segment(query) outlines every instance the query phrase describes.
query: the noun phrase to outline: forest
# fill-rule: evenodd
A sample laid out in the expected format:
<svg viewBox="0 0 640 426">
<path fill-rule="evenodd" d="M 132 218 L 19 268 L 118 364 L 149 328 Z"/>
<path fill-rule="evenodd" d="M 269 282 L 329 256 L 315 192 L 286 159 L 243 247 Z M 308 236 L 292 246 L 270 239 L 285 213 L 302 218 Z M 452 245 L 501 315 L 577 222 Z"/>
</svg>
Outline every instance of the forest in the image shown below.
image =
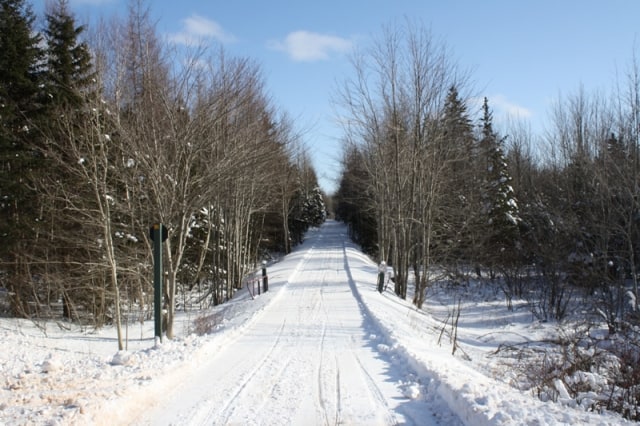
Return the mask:
<svg viewBox="0 0 640 426">
<path fill-rule="evenodd" d="M 426 27 L 409 22 L 383 29 L 377 38 L 351 55 L 352 77 L 340 81 L 333 96 L 343 132 L 342 170 L 336 194 L 323 194 L 297 122 L 270 100 L 260 66 L 250 58 L 234 57 L 220 47 L 177 47 L 161 39 L 145 2 L 132 0 L 124 17 L 95 19 L 91 27 L 77 23 L 66 0 L 51 1 L 40 21 L 26 0 L 0 0 L 0 314 L 23 318 L 71 321 L 97 327 L 112 325 L 117 329 L 119 350 L 124 346 L 122 324 L 151 318 L 153 311 L 153 249 L 149 229 L 160 222 L 169 230 L 164 248 L 166 336 L 173 337 L 173 319 L 179 310 L 202 309 L 228 301 L 262 262 L 290 252 L 309 228 L 319 225 L 331 214 L 348 224 L 351 238 L 374 259 L 390 266 L 394 294 L 421 309 L 433 286 L 464 287 L 472 281 L 500 291 L 509 310 L 515 300 L 525 300 L 535 321 L 568 324 L 585 332 L 570 339 L 558 337 L 561 356 L 547 361 L 544 381 L 572 371 L 607 370 L 610 389 L 623 389 L 615 410 L 637 421 L 640 398 L 638 283 L 640 263 L 640 65 L 634 50 L 626 67 L 606 91 L 578 87 L 555 100 L 543 133 L 535 133 L 524 120 L 495 123 L 490 99 L 477 93 L 472 77 Z M 604 325 L 608 335 L 603 339 L 593 337 L 589 331 Z"/>
<path fill-rule="evenodd" d="M 415 282 L 414 303 L 420 308 L 431 281 L 445 279 L 460 284 L 473 277 L 501 282 L 507 302 L 514 297 L 535 297 L 537 315 L 543 320 L 563 320 L 569 300 L 580 293 L 592 301 L 613 333 L 634 319 L 637 308 L 640 208 L 638 192 L 640 173 L 640 66 L 634 57 L 623 79 L 614 83 L 614 93 L 590 93 L 581 86 L 575 93 L 556 100 L 545 136 L 534 135 L 526 123 L 513 119 L 500 134 L 495 125 L 489 99 L 471 96 L 470 78 L 426 29 L 409 25 L 407 32 L 390 29 L 353 61 L 357 76 L 341 85 L 339 102 L 345 116 L 345 150 L 341 182 L 335 198 L 336 215 L 349 224 L 352 236 L 369 253 L 393 266 L 395 292 L 406 299 L 410 272 Z"/>
<path fill-rule="evenodd" d="M 23 0 L 1 0 L 0 9 L 0 279 L 9 315 L 28 318 L 54 318 L 85 322 L 98 327 L 108 323 L 118 327 L 119 347 L 123 347 L 121 322 L 147 319 L 153 310 L 153 283 L 151 225 L 162 223 L 170 236 L 164 244 L 164 301 L 166 336 L 172 338 L 175 309 L 186 309 L 186 293 L 196 288 L 200 298 L 187 302 L 201 308 L 225 302 L 243 285 L 243 278 L 272 253 L 288 253 L 309 227 L 323 222 L 326 214 L 325 198 L 292 120 L 269 101 L 259 67 L 249 59 L 230 57 L 222 48 L 213 53 L 197 48 L 179 51 L 160 39 L 144 1 L 131 1 L 125 18 L 98 21 L 93 29 L 77 24 L 66 0 L 48 4 L 44 28 L 37 28 L 31 6 Z"/>
<path fill-rule="evenodd" d="M 394 293 L 421 308 L 433 285 L 463 286 L 474 280 L 498 288 L 510 308 L 514 300 L 525 300 L 536 321 L 563 323 L 578 309 L 587 328 L 604 323 L 608 332 L 607 340 L 561 342 L 567 349 L 562 368 L 583 363 L 582 369 L 596 368 L 600 358 L 583 354 L 614 354 L 624 375 L 612 386 L 625 389 L 624 406 L 640 406 L 638 283 L 640 259 L 640 63 L 632 50 L 628 65 L 607 91 L 593 91 L 581 86 L 555 100 L 543 134 L 535 134 L 525 121 L 495 124 L 490 99 L 477 93 L 472 78 L 428 29 L 412 23 L 384 29 L 378 38 L 352 55 L 353 77 L 341 81 L 334 96 L 343 132 L 342 170 L 336 194 L 323 194 L 295 121 L 270 100 L 260 66 L 248 58 L 234 57 L 221 48 L 177 48 L 159 37 L 146 2 L 132 0 L 124 17 L 94 20 L 91 27 L 77 23 L 66 0 L 50 2 L 41 25 L 26 0 L 0 0 L 0 297 L 2 314 L 31 319 L 57 319 L 118 328 L 119 348 L 123 349 L 122 322 L 150 319 L 153 301 L 151 225 L 161 223 L 170 231 L 164 244 L 166 335 L 171 339 L 176 310 L 208 307 L 227 302 L 262 261 L 291 251 L 309 228 L 321 224 L 329 213 L 348 224 L 351 238 L 374 259 L 392 267 Z M 634 408 L 624 416 L 639 419 Z"/>
<path fill-rule="evenodd" d="M 564 380 L 576 371 L 605 371 L 611 391 L 618 388 L 624 395 L 618 406 L 604 404 L 637 421 L 640 398 L 638 283 L 640 244 L 640 64 L 634 51 L 625 71 L 612 83 L 610 92 L 588 90 L 577 83 L 576 91 L 556 98 L 543 134 L 534 134 L 525 121 L 513 120 L 498 127 L 494 122 L 490 99 L 476 95 L 471 78 L 428 30 L 410 24 L 405 28 L 387 28 L 378 39 L 354 56 L 355 77 L 342 82 L 337 99 L 344 117 L 345 149 L 341 181 L 335 199 L 336 217 L 348 223 L 351 236 L 373 257 L 392 266 L 394 293 L 421 308 L 432 287 L 459 288 L 480 282 L 502 293 L 509 310 L 514 300 L 525 301 L 533 321 L 558 324 L 557 355 L 542 351 L 535 362 L 542 365 L 532 381 L 553 387 L 554 380 Z M 527 359 L 527 348 L 503 348 L 514 358 Z M 574 390 L 589 384 L 567 384 Z M 604 326 L 605 336 L 593 332 Z"/>
</svg>

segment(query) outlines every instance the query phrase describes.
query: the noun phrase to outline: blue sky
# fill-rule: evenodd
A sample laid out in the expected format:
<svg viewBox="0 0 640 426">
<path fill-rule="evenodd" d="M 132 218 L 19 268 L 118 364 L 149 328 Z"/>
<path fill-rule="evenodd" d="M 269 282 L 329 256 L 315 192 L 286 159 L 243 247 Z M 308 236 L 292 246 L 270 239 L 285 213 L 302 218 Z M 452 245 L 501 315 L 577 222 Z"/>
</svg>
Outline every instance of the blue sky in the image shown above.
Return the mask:
<svg viewBox="0 0 640 426">
<path fill-rule="evenodd" d="M 153 14 L 158 20 L 158 33 L 176 42 L 197 38 L 217 46 L 221 43 L 230 54 L 254 59 L 261 67 L 265 77 L 267 90 L 276 106 L 288 112 L 302 132 L 323 188 L 330 192 L 337 186 L 340 153 L 340 133 L 330 100 L 338 83 L 350 77 L 349 52 L 356 47 L 369 44 L 372 38 L 380 35 L 383 26 L 411 19 L 430 29 L 434 37 L 445 42 L 460 66 L 470 70 L 474 91 L 479 96 L 487 96 L 497 122 L 511 114 L 528 121 L 535 132 L 542 132 L 547 121 L 551 103 L 560 94 L 574 93 L 581 85 L 587 90 L 608 90 L 627 69 L 634 50 L 640 55 L 640 0 L 441 0 L 328 0 L 316 1 L 294 0 L 215 1 L 195 0 L 149 0 Z M 79 22 L 101 15 L 126 14 L 127 0 L 69 0 Z M 32 0 L 36 13 L 42 9 L 45 0 Z"/>
</svg>

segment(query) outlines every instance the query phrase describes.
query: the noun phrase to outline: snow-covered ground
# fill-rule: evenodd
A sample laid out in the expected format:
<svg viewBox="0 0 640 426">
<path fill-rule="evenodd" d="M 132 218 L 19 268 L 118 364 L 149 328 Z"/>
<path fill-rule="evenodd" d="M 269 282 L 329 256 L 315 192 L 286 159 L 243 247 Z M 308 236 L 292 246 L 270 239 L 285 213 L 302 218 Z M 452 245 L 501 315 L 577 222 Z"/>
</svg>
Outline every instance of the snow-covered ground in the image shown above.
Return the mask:
<svg viewBox="0 0 640 426">
<path fill-rule="evenodd" d="M 491 355 L 500 344 L 532 340 L 546 331 L 531 321 L 530 314 L 507 311 L 499 296 L 465 297 L 461 305 L 455 357 L 446 318 L 455 313 L 454 296 L 433 292 L 421 312 L 388 291 L 381 295 L 375 289 L 377 266 L 348 241 L 344 225 L 331 221 L 308 234 L 305 242 L 295 252 L 269 267 L 270 291 L 253 299 L 243 290 L 230 302 L 203 313 L 181 315 L 177 339 L 154 343 L 152 322 L 127 326 L 128 350 L 118 353 L 114 329 L 84 329 L 64 323 L 36 323 L 0 318 L 1 359 L 0 424 L 54 425 L 59 424 L 243 424 L 311 424 L 526 425 L 625 424 L 618 415 L 588 413 L 574 404 L 543 402 L 508 385 L 520 381 L 515 371 Z M 193 333 L 207 323 L 213 331 L 201 337 Z"/>
</svg>

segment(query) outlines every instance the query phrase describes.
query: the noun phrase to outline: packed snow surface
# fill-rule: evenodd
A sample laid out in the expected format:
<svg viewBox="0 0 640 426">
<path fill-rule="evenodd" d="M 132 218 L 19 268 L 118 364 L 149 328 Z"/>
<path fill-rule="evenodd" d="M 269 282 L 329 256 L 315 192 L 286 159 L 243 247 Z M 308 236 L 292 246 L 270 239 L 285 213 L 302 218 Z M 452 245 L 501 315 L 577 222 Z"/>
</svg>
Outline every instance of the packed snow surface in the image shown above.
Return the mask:
<svg viewBox="0 0 640 426">
<path fill-rule="evenodd" d="M 239 292 L 233 300 L 203 313 L 182 315 L 176 327 L 179 335 L 173 340 L 154 341 L 152 321 L 127 325 L 127 350 L 118 353 L 114 330 L 82 328 L 66 323 L 38 323 L 8 319 L 0 320 L 1 357 L 0 424 L 191 425 L 235 424 L 242 425 L 394 425 L 565 425 L 586 424 L 609 425 L 626 423 L 617 415 L 586 412 L 575 405 L 541 401 L 508 385 L 513 371 L 505 371 L 487 355 L 501 343 L 534 332 L 530 320 L 519 323 L 504 320 L 499 309 L 476 302 L 461 307 L 457 351 L 453 356 L 451 338 L 443 338 L 446 321 L 453 307 L 432 296 L 422 311 L 395 296 L 388 288 L 382 295 L 376 291 L 377 266 L 349 241 L 343 224 L 331 221 L 312 231 L 297 251 L 268 267 L 269 291 L 253 298 L 247 291 Z M 212 332 L 201 336 L 194 334 L 205 324 Z"/>
</svg>

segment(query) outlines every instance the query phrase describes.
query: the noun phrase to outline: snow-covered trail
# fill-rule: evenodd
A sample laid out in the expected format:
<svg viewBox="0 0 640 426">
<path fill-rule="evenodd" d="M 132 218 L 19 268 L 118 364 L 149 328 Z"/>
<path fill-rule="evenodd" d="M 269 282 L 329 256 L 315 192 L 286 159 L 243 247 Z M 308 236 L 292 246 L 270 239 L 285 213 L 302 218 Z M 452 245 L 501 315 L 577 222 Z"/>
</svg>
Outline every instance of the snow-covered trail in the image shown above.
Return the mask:
<svg viewBox="0 0 640 426">
<path fill-rule="evenodd" d="M 299 261 L 275 300 L 236 338 L 182 379 L 182 384 L 166 395 L 140 417 L 135 424 L 306 424 L 323 425 L 346 424 L 388 425 L 393 424 L 439 424 L 438 418 L 452 420 L 456 416 L 442 413 L 442 403 L 433 408 L 423 401 L 411 399 L 400 386 L 408 372 L 404 367 L 392 363 L 387 354 L 378 350 L 375 342 L 378 331 L 361 306 L 355 285 L 352 281 L 345 249 L 345 226 L 333 222 L 328 222 L 304 244 L 305 250 L 297 253 Z"/>
<path fill-rule="evenodd" d="M 518 336 L 539 334 L 539 325 L 513 315 L 495 295 L 469 295 L 460 320 L 458 352 L 453 356 L 446 320 L 459 300 L 455 294 L 430 293 L 425 310 L 418 310 L 408 302 L 397 297 L 390 289 L 381 295 L 375 290 L 377 265 L 346 237 L 346 226 L 331 221 L 308 232 L 306 241 L 297 250 L 269 267 L 270 291 L 252 299 L 245 289 L 227 303 L 199 313 L 185 312 L 179 318 L 178 337 L 155 343 L 153 321 L 128 325 L 132 336 L 127 351 L 114 352 L 116 331 L 113 327 L 95 330 L 71 324 L 0 318 L 0 337 L 6 350 L 0 352 L 0 425 L 196 425 L 200 424 L 273 425 L 386 425 L 390 424 L 476 426 L 592 424 L 606 426 L 629 424 L 616 414 L 592 412 L 572 400 L 542 402 L 530 392 L 517 391 L 507 383 L 519 373 L 507 368 L 491 355 L 518 330 Z M 194 334 L 202 320 L 212 333 L 201 336 Z"/>
</svg>

